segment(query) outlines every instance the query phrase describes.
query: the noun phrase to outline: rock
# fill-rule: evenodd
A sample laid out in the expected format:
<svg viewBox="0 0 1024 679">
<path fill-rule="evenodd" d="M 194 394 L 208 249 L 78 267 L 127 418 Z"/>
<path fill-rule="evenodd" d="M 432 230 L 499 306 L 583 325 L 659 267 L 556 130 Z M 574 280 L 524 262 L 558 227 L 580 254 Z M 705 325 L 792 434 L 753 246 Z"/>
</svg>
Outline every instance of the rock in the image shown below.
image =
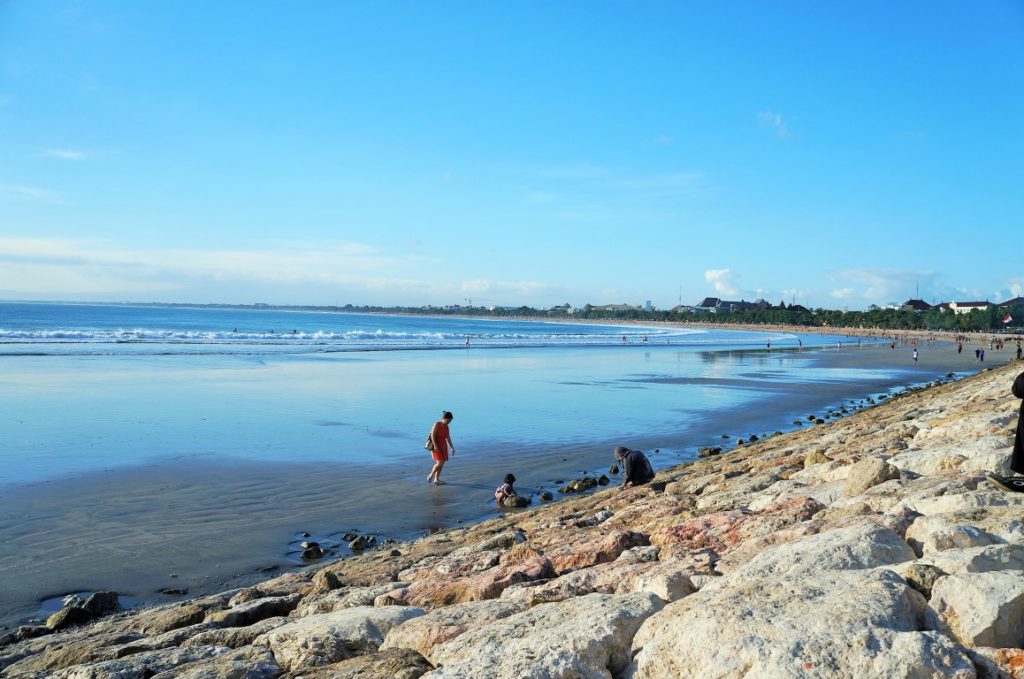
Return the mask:
<svg viewBox="0 0 1024 679">
<path fill-rule="evenodd" d="M 171 672 L 181 666 L 218 657 L 230 653 L 231 649 L 224 647 L 197 646 L 183 649 L 169 648 L 135 654 L 119 659 L 86 664 L 65 670 L 55 675 L 55 679 L 146 679 L 165 672 L 165 677 L 177 676 L 176 672 Z"/>
<path fill-rule="evenodd" d="M 932 589 L 932 597 L 926 615 L 926 623 L 929 628 L 938 630 L 969 646 L 1018 647 L 1024 646 L 1024 573 L 1016 570 L 945 576 L 937 580 Z"/>
<path fill-rule="evenodd" d="M 226 610 L 214 612 L 208 615 L 205 620 L 206 622 L 217 623 L 225 627 L 248 626 L 268 618 L 287 615 L 295 609 L 302 597 L 299 593 L 287 596 L 279 597 L 272 597 L 246 602 Z"/>
<path fill-rule="evenodd" d="M 869 456 L 851 465 L 847 474 L 843 489 L 843 495 L 849 497 L 862 494 L 870 488 L 886 481 L 900 478 L 899 469 L 878 458 Z"/>
<path fill-rule="evenodd" d="M 553 499 L 553 495 L 550 491 L 544 491 L 539 494 L 542 501 L 552 501 Z"/>
<path fill-rule="evenodd" d="M 619 467 L 615 464 L 614 464 L 609 467 L 609 473 L 613 475 L 617 475 L 619 472 Z"/>
<path fill-rule="evenodd" d="M 915 519 L 906 532 L 906 540 L 919 554 L 924 555 L 950 549 L 959 549 L 997 544 L 1003 542 L 1001 538 L 969 524 L 948 525 L 943 517 L 930 517 L 925 516 Z"/>
<path fill-rule="evenodd" d="M 310 670 L 302 670 L 297 673 L 286 674 L 280 679 L 417 679 L 434 668 L 421 654 L 409 649 L 392 649 L 358 657 Z"/>
<path fill-rule="evenodd" d="M 153 675 L 152 679 L 274 679 L 280 676 L 281 670 L 268 648 L 247 646 L 212 658 L 190 662 Z"/>
<path fill-rule="evenodd" d="M 251 644 L 259 636 L 290 622 L 290 618 L 278 616 L 265 619 L 248 626 L 207 629 L 189 637 L 178 645 L 185 647 L 200 645 L 209 646 L 222 646 L 230 648 L 240 648 Z"/>
<path fill-rule="evenodd" d="M 63 608 L 49 617 L 46 622 L 46 626 L 52 630 L 61 630 L 71 626 L 83 624 L 95 618 L 94 614 L 84 608 L 76 606 L 71 606 Z"/>
<path fill-rule="evenodd" d="M 952 549 L 931 553 L 921 559 L 921 562 L 934 566 L 949 574 L 973 573 L 1003 570 L 1024 570 L 1024 545 L 1012 544 L 995 544 L 992 545 L 959 549 Z"/>
<path fill-rule="evenodd" d="M 470 602 L 439 608 L 422 616 L 414 618 L 391 629 L 379 649 L 407 648 L 415 650 L 428 660 L 432 660 L 433 651 L 436 647 L 453 639 L 472 629 L 481 628 L 493 622 L 521 612 L 527 607 L 524 603 L 508 600 Z"/>
<path fill-rule="evenodd" d="M 573 481 L 558 490 L 564 494 L 581 492 L 595 487 L 599 484 L 596 478 L 586 475 L 578 479 Z"/>
<path fill-rule="evenodd" d="M 252 644 L 269 648 L 281 667 L 290 671 L 333 663 L 353 656 L 376 651 L 386 635 L 394 626 L 425 613 L 422 609 L 409 607 L 390 606 L 381 608 L 367 607 L 357 607 L 331 613 L 304 617 L 257 637 Z"/>
<path fill-rule="evenodd" d="M 517 494 L 514 494 L 503 499 L 502 506 L 508 508 L 523 508 L 529 506 L 531 500 Z"/>
<path fill-rule="evenodd" d="M 812 451 L 805 456 L 804 461 L 804 467 L 808 468 L 814 465 L 830 462 L 832 460 L 822 452 L 818 451 Z"/>
<path fill-rule="evenodd" d="M 287 596 L 305 591 L 314 575 L 308 571 L 298 571 L 284 574 L 270 580 L 260 583 L 256 586 L 242 589 L 231 597 L 228 603 L 231 606 L 236 606 L 242 603 L 266 598 Z"/>
<path fill-rule="evenodd" d="M 359 536 L 348 543 L 349 550 L 358 551 L 367 549 L 374 545 L 376 541 L 375 536 Z"/>
<path fill-rule="evenodd" d="M 158 592 L 161 594 L 173 596 L 180 596 L 187 595 L 190 591 L 186 588 L 167 587 L 159 589 Z"/>
<path fill-rule="evenodd" d="M 634 661 L 624 676 L 634 679 L 656 679 L 682 677 L 888 677 L 973 678 L 973 666 L 965 650 L 937 632 L 917 632 L 924 599 L 891 571 L 875 570 L 818 572 L 813 570 L 780 580 L 727 576 L 728 585 L 713 584 L 671 605 L 645 622 L 632 642 Z"/>
<path fill-rule="evenodd" d="M 605 475 L 601 475 L 597 480 L 597 484 L 602 486 L 607 485 L 610 483 L 610 479 Z"/>
<path fill-rule="evenodd" d="M 142 636 L 137 633 L 113 632 L 99 633 L 83 628 L 79 628 L 24 641 L 16 647 L 6 649 L 0 661 L 4 677 L 33 677 L 35 672 L 48 677 L 53 670 L 59 670 L 80 664 L 104 661 L 114 658 L 113 648 L 138 641 Z"/>
<path fill-rule="evenodd" d="M 98 617 L 104 614 L 117 610 L 118 606 L 118 596 L 116 592 L 103 591 L 91 594 L 84 603 L 83 608 L 94 616 Z"/>
<path fill-rule="evenodd" d="M 209 611 L 220 607 L 210 602 L 202 603 L 191 601 L 145 611 L 144 615 L 140 615 L 127 625 L 127 629 L 136 630 L 147 634 L 154 635 L 203 622 Z"/>
<path fill-rule="evenodd" d="M 915 560 L 916 556 L 911 548 L 892 530 L 870 523 L 820 533 L 769 549 L 757 555 L 731 575 L 737 580 L 746 579 L 763 580 L 774 577 L 794 577 L 807 575 L 826 570 L 847 570 L 868 569 Z"/>
<path fill-rule="evenodd" d="M 335 572 L 328 567 L 317 572 L 314 576 L 310 586 L 304 593 L 306 596 L 310 596 L 338 589 L 343 586 L 341 580 Z"/>
<path fill-rule="evenodd" d="M 594 516 L 595 523 L 600 524 L 612 518 L 613 514 L 611 511 L 606 509 L 599 512 Z"/>
<path fill-rule="evenodd" d="M 633 547 L 649 545 L 649 541 L 646 535 L 637 532 L 616 530 L 600 537 L 587 539 L 583 544 L 567 544 L 561 553 L 547 552 L 555 571 L 560 572 L 570 569 L 582 568 L 613 561 L 625 550 Z"/>
<path fill-rule="evenodd" d="M 426 606 L 446 605 L 497 598 L 508 586 L 553 577 L 554 571 L 550 560 L 537 554 L 513 562 L 507 562 L 487 570 L 469 575 L 458 575 L 438 576 L 418 581 L 410 585 L 379 596 L 374 602 L 375 606 L 403 605 Z"/>
<path fill-rule="evenodd" d="M 913 563 L 899 573 L 907 582 L 909 585 L 922 594 L 926 599 L 930 599 L 932 595 L 932 589 L 937 579 L 947 575 L 942 569 L 934 565 L 918 563 Z"/>
<path fill-rule="evenodd" d="M 719 455 L 722 451 L 722 447 L 703 447 L 698 449 L 697 453 L 698 457 L 703 458 Z"/>
<path fill-rule="evenodd" d="M 304 617 L 308 615 L 328 613 L 359 606 L 373 606 L 376 598 L 405 586 L 399 582 L 391 582 L 383 585 L 368 587 L 345 587 L 316 594 L 311 594 L 303 599 L 292 613 L 292 617 Z"/>
<path fill-rule="evenodd" d="M 1024 679 L 1024 650 L 1013 648 L 1002 649 L 982 647 L 971 649 L 971 657 L 978 671 L 978 679 Z"/>
<path fill-rule="evenodd" d="M 322 558 L 326 552 L 317 544 L 314 543 L 309 546 L 304 548 L 301 557 L 304 560 L 316 560 Z"/>
<path fill-rule="evenodd" d="M 568 601 L 535 606 L 529 610 L 467 632 L 434 650 L 434 659 L 438 669 L 424 676 L 434 679 L 449 677 L 487 677 L 491 679 L 520 679 L 524 677 L 607 677 L 619 674 L 630 660 L 630 641 L 641 623 L 664 606 L 653 594 L 639 593 L 626 595 L 591 594 Z"/>
</svg>

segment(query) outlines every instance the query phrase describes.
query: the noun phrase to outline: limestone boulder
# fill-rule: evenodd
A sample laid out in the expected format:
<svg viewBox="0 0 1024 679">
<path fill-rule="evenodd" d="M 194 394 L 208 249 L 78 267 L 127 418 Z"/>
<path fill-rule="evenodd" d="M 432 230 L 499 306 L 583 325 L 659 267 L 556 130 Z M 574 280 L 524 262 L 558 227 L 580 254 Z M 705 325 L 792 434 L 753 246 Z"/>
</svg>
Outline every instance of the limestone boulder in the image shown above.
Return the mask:
<svg viewBox="0 0 1024 679">
<path fill-rule="evenodd" d="M 1024 647 L 1024 571 L 993 571 L 949 576 L 941 578 L 934 584 L 926 618 L 929 628 L 939 630 L 967 646 Z"/>
<path fill-rule="evenodd" d="M 217 624 L 226 627 L 248 626 L 268 618 L 288 615 L 291 611 L 295 609 L 301 599 L 301 594 L 292 594 L 285 596 L 246 600 L 225 610 L 213 612 L 206 616 L 205 622 Z"/>
<path fill-rule="evenodd" d="M 197 646 L 183 649 L 170 648 L 130 655 L 125 658 L 73 666 L 55 672 L 50 675 L 53 679 L 143 679 L 174 670 L 183 665 L 214 658 L 230 653 L 231 649 L 225 647 Z"/>
<path fill-rule="evenodd" d="M 873 523 L 866 523 L 844 528 L 839 528 L 810 536 L 766 550 L 735 571 L 729 578 L 733 583 L 747 579 L 767 581 L 773 578 L 786 577 L 797 577 L 826 570 L 851 570 L 875 568 L 915 560 L 916 556 L 913 551 L 901 537 L 892 530 Z"/>
<path fill-rule="evenodd" d="M 360 587 L 345 587 L 307 596 L 302 600 L 291 614 L 292 617 L 303 617 L 309 615 L 321 614 L 358 606 L 372 606 L 377 598 L 390 592 L 403 587 L 403 583 L 394 582 L 376 586 Z"/>
<path fill-rule="evenodd" d="M 636 547 L 650 545 L 647 534 L 632 531 L 614 530 L 608 533 L 590 536 L 580 544 L 573 544 L 570 549 L 554 550 L 549 550 L 544 553 L 550 559 L 556 572 L 562 572 L 569 569 L 585 568 L 601 563 L 613 561 L 625 550 Z"/>
<path fill-rule="evenodd" d="M 326 614 L 308 616 L 279 627 L 256 638 L 252 645 L 268 647 L 283 669 L 291 671 L 304 668 L 330 664 L 358 655 L 375 652 L 393 627 L 425 613 L 422 609 L 409 607 L 392 606 L 388 607 L 357 607 Z"/>
<path fill-rule="evenodd" d="M 189 663 L 152 675 L 152 679 L 275 679 L 280 676 L 282 671 L 269 649 L 259 647 L 248 646 L 214 657 Z"/>
<path fill-rule="evenodd" d="M 693 572 L 690 560 L 673 558 L 661 561 L 648 561 L 636 562 L 620 558 L 613 562 L 573 571 L 549 581 L 532 583 L 511 587 L 502 592 L 502 599 L 519 602 L 527 606 L 566 600 L 592 593 L 625 594 L 636 592 L 651 592 L 664 601 L 673 601 L 696 591 L 688 576 Z"/>
<path fill-rule="evenodd" d="M 251 587 L 244 588 L 236 592 L 227 603 L 231 606 L 235 606 L 259 599 L 283 597 L 308 591 L 315 574 L 305 571 L 297 571 L 284 574 Z"/>
<path fill-rule="evenodd" d="M 391 649 L 385 651 L 357 657 L 329 665 L 312 669 L 301 670 L 283 675 L 280 679 L 417 679 L 434 668 L 420 653 L 407 649 Z"/>
<path fill-rule="evenodd" d="M 477 601 L 497 598 L 508 587 L 516 584 L 555 577 L 555 573 L 550 560 L 540 555 L 532 555 L 520 561 L 503 564 L 479 573 L 464 575 L 439 576 L 434 579 L 422 579 L 407 587 L 400 588 L 378 596 L 373 603 L 377 606 L 405 605 L 422 606 L 443 606 L 471 601 Z"/>
<path fill-rule="evenodd" d="M 845 479 L 843 489 L 844 496 L 849 497 L 862 494 L 872 487 L 888 481 L 900 478 L 900 472 L 898 468 L 877 457 L 868 456 L 850 466 Z"/>
<path fill-rule="evenodd" d="M 908 528 L 905 536 L 908 544 L 920 555 L 931 554 L 952 549 L 962 549 L 996 544 L 1004 542 L 999 537 L 970 524 L 950 524 L 946 514 L 938 516 L 923 516 L 916 519 Z"/>
<path fill-rule="evenodd" d="M 437 669 L 424 676 L 433 678 L 549 679 L 579 677 L 610 678 L 619 674 L 630 662 L 630 642 L 642 622 L 663 607 L 663 602 L 653 594 L 637 593 L 626 595 L 592 594 L 562 602 L 538 605 L 529 610 L 468 632 L 435 649 L 433 655 Z"/>
<path fill-rule="evenodd" d="M 394 648 L 412 649 L 431 661 L 434 648 L 459 636 L 472 629 L 481 627 L 526 610 L 526 605 L 520 602 L 509 600 L 494 600 L 490 601 L 471 602 L 439 608 L 424 615 L 414 618 L 391 629 L 380 647 L 381 651 Z"/>
<path fill-rule="evenodd" d="M 994 544 L 985 546 L 960 549 L 951 549 L 928 554 L 920 559 L 920 562 L 936 566 L 948 574 L 977 573 L 1004 570 L 1024 570 L 1024 545 L 1012 544 Z"/>
<path fill-rule="evenodd" d="M 205 645 L 224 646 L 235 649 L 251 644 L 259 636 L 290 622 L 290 618 L 279 616 L 265 619 L 248 626 L 232 627 L 203 630 L 179 643 L 183 647 Z"/>
<path fill-rule="evenodd" d="M 774 580 L 723 578 L 733 581 L 729 587 L 708 587 L 667 607 L 644 622 L 633 641 L 634 661 L 623 676 L 633 679 L 781 677 L 862 678 L 880 679 L 925 677 L 967 679 L 974 676 L 974 669 L 966 650 L 938 632 L 918 632 L 925 599 L 890 570 L 874 569 L 856 571 L 806 572 L 797 577 Z"/>
</svg>

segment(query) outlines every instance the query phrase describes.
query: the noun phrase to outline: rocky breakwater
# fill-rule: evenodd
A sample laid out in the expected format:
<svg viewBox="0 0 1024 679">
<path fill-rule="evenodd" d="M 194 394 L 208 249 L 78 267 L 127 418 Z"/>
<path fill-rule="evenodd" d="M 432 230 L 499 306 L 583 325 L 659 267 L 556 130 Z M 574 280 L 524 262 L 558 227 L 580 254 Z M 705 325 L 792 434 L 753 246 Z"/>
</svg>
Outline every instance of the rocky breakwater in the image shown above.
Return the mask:
<svg viewBox="0 0 1024 679">
<path fill-rule="evenodd" d="M 168 606 L 108 615 L 85 625 L 8 636 L 0 650 L 1 676 L 107 679 L 161 678 L 486 677 L 493 679 L 531 677 L 797 677 L 920 678 L 1024 677 L 1024 496 L 993 489 L 983 480 L 986 471 L 1005 472 L 1019 402 L 1008 394 L 1016 368 L 1009 365 L 965 380 L 906 394 L 846 418 L 776 437 L 659 473 L 653 484 L 620 492 L 607 490 L 356 556 L 314 571 L 292 572 L 256 586 Z"/>
</svg>

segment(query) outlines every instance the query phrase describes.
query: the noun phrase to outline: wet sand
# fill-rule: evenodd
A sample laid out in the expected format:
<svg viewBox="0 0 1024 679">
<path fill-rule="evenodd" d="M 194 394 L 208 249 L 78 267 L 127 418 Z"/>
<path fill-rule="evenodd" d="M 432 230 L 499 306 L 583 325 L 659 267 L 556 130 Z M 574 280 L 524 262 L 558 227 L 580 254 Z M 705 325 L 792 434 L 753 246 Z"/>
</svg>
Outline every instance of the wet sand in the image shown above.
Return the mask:
<svg viewBox="0 0 1024 679">
<path fill-rule="evenodd" d="M 443 473 L 448 485 L 434 488 L 424 481 L 431 462 L 425 450 L 422 459 L 371 466 L 312 463 L 273 464 L 226 460 L 221 463 L 187 461 L 85 474 L 57 481 L 0 488 L 0 624 L 12 625 L 38 614 L 41 600 L 74 591 L 113 590 L 149 603 L 181 598 L 158 593 L 161 588 L 183 588 L 196 595 L 251 583 L 279 570 L 300 567 L 298 543 L 304 530 L 316 539 L 337 540 L 348 530 L 397 540 L 496 514 L 490 495 L 506 471 L 516 472 L 520 493 L 556 488 L 556 481 L 574 478 L 581 472 L 608 469 L 611 446 L 621 443 L 650 451 L 655 466 L 664 467 L 691 459 L 699 446 L 722 445 L 721 432 L 737 437 L 795 429 L 792 420 L 907 384 L 927 382 L 947 370 L 965 373 L 979 370 L 971 351 L 958 356 L 951 344 L 940 342 L 920 347 L 921 361 L 913 366 L 907 347 L 897 348 L 895 356 L 887 345 L 803 353 L 824 369 L 804 382 L 772 382 L 772 362 L 793 355 L 788 350 L 768 353 L 758 367 L 727 384 L 703 385 L 774 391 L 770 408 L 744 409 L 691 420 L 678 436 L 625 431 L 619 441 L 596 440 L 584 445 L 553 448 L 495 439 L 455 456 Z M 828 375 L 848 370 L 865 371 L 855 385 Z M 1012 349 L 988 353 L 987 367 L 1013 358 Z M 892 378 L 894 355 L 908 370 Z M 630 380 L 653 382 L 673 378 L 640 375 Z M 567 421 L 571 421 L 573 404 L 566 403 Z"/>
</svg>

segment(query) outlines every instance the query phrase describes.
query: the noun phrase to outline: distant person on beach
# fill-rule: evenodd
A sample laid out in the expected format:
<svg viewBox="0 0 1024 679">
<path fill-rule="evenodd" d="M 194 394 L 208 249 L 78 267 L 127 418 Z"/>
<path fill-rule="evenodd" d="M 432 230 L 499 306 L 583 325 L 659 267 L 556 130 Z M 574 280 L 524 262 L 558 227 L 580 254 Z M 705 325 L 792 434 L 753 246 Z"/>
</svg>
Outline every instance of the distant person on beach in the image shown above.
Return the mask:
<svg viewBox="0 0 1024 679">
<path fill-rule="evenodd" d="M 1020 342 L 1018 340 L 1016 351 L 1016 356 L 1017 360 L 1021 360 L 1024 355 L 1024 350 L 1022 350 L 1022 346 Z"/>
<path fill-rule="evenodd" d="M 1024 475 L 1024 431 L 1024 402 L 1021 403 L 1009 469 L 1019 475 Z M 1024 476 L 1005 477 L 990 473 L 987 480 L 1002 489 L 1014 492 L 1024 492 Z M 1011 388 L 1012 393 L 1015 397 L 1024 399 L 1024 373 L 1020 373 L 1015 379 Z"/>
<path fill-rule="evenodd" d="M 980 347 L 975 349 L 976 361 L 981 361 L 980 357 L 981 351 Z"/>
<path fill-rule="evenodd" d="M 530 499 L 521 497 L 514 489 L 513 485 L 516 480 L 515 476 L 510 473 L 505 476 L 503 485 L 499 486 L 495 491 L 495 499 L 498 506 L 514 508 L 519 507 L 524 507 L 530 504 Z"/>
<path fill-rule="evenodd" d="M 455 447 L 450 438 L 449 426 L 454 417 L 450 411 L 444 411 L 441 419 L 434 423 L 429 436 L 432 446 L 431 450 L 434 464 L 426 480 L 435 485 L 443 485 L 440 476 L 444 465 L 447 461 L 449 456 L 448 452 L 450 447 L 451 455 L 455 455 Z"/>
<path fill-rule="evenodd" d="M 985 356 L 985 350 L 981 348 L 979 356 L 979 362 L 984 362 Z"/>
<path fill-rule="evenodd" d="M 624 480 L 619 489 L 624 489 L 647 483 L 654 478 L 654 472 L 647 457 L 640 451 L 629 449 L 623 446 L 618 446 L 614 452 L 616 461 L 621 466 L 624 476 Z"/>
<path fill-rule="evenodd" d="M 916 364 L 918 361 L 918 351 L 915 347 L 912 354 L 913 362 Z"/>
</svg>

